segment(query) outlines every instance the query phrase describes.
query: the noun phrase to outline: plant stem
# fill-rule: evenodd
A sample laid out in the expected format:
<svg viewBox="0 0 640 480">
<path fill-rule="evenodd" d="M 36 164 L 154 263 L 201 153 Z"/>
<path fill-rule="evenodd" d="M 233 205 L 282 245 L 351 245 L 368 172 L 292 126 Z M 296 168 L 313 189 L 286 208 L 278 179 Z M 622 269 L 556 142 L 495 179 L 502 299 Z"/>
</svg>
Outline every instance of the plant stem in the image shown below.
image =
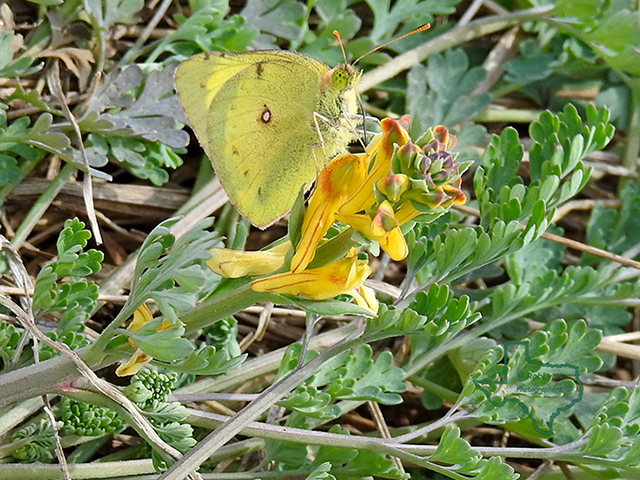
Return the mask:
<svg viewBox="0 0 640 480">
<path fill-rule="evenodd" d="M 395 58 L 381 66 L 363 75 L 362 79 L 358 87 L 359 92 L 366 91 L 421 62 L 430 56 L 461 44 L 473 39 L 503 30 L 527 21 L 540 20 L 543 16 L 552 12 L 553 6 L 543 6 L 508 14 L 492 16 L 476 20 L 460 27 L 456 27 L 426 43 Z"/>
<path fill-rule="evenodd" d="M 342 341 L 317 356 L 299 369 L 295 370 L 270 386 L 255 400 L 249 404 L 237 414 L 225 422 L 200 442 L 181 459 L 172 465 L 164 474 L 160 476 L 158 480 L 180 480 L 184 478 L 191 472 L 197 469 L 210 455 L 221 447 L 244 428 L 255 418 L 264 412 L 303 381 L 317 371 L 324 363 L 340 353 L 360 343 L 360 337 L 365 327 L 361 327 Z"/>
<path fill-rule="evenodd" d="M 18 250 L 29 235 L 37 223 L 42 217 L 50 205 L 68 180 L 77 170 L 75 166 L 67 163 L 60 171 L 56 177 L 49 185 L 31 208 L 16 231 L 14 237 L 10 240 L 15 249 Z"/>
<path fill-rule="evenodd" d="M 622 159 L 622 166 L 636 172 L 638 167 L 638 156 L 640 149 L 640 94 L 637 90 L 631 89 L 630 122 L 626 134 L 626 141 L 624 153 Z M 618 193 L 620 194 L 625 185 L 629 182 L 629 179 L 621 178 L 618 187 Z"/>
</svg>

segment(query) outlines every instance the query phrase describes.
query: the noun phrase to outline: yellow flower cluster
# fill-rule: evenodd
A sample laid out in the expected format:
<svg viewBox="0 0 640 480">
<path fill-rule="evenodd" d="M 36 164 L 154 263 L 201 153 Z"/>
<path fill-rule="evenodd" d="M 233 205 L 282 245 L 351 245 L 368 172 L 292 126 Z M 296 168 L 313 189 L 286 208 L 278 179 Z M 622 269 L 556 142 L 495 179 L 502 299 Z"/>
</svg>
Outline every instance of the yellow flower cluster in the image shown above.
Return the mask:
<svg viewBox="0 0 640 480">
<path fill-rule="evenodd" d="M 357 304 L 376 312 L 377 304 L 373 292 L 362 284 L 372 271 L 365 260 L 358 260 L 355 247 L 343 258 L 317 268 L 307 268 L 314 257 L 318 246 L 333 223 L 338 221 L 350 226 L 366 237 L 376 241 L 393 260 L 400 261 L 408 255 L 408 249 L 400 227 L 425 212 L 444 208 L 466 201 L 460 189 L 459 166 L 448 151 L 455 145 L 455 137 L 451 136 L 444 127 L 437 127 L 423 135 L 424 148 L 411 143 L 408 131 L 410 118 L 406 116 L 399 120 L 385 119 L 381 121 L 381 133 L 375 136 L 363 154 L 346 154 L 336 157 L 319 174 L 303 220 L 301 239 L 291 260 L 290 271 L 255 280 L 250 287 L 255 291 L 295 295 L 321 301 L 344 293 L 353 296 Z M 239 252 L 218 248 L 212 250 L 212 257 L 207 263 L 213 271 L 227 278 L 266 275 L 283 266 L 290 244 L 286 242 L 269 250 L 257 252 Z"/>
</svg>

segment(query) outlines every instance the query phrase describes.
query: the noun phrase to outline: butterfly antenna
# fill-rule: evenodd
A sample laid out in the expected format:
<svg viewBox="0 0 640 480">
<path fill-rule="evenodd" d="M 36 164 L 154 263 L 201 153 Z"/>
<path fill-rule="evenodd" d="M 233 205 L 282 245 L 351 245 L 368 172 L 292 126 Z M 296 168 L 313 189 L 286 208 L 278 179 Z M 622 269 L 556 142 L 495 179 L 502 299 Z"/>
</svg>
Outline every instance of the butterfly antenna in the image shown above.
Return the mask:
<svg viewBox="0 0 640 480">
<path fill-rule="evenodd" d="M 430 28 L 430 23 L 426 23 L 421 26 L 409 32 L 389 41 L 385 43 L 375 47 L 355 60 L 352 64 L 353 66 L 357 63 L 363 58 L 368 55 L 397 41 L 405 38 L 409 36 L 426 30 Z"/>
<path fill-rule="evenodd" d="M 356 88 L 355 92 L 358 103 L 362 113 L 362 123 L 364 142 L 361 138 L 360 142 L 365 150 L 366 150 L 366 145 L 368 142 L 367 140 L 366 115 L 363 102 L 359 92 L 358 92 Z"/>
<path fill-rule="evenodd" d="M 342 52 L 345 64 L 347 64 L 348 63 L 345 50 L 342 42 L 341 37 L 338 31 L 336 30 L 335 29 L 332 33 L 337 39 Z"/>
</svg>

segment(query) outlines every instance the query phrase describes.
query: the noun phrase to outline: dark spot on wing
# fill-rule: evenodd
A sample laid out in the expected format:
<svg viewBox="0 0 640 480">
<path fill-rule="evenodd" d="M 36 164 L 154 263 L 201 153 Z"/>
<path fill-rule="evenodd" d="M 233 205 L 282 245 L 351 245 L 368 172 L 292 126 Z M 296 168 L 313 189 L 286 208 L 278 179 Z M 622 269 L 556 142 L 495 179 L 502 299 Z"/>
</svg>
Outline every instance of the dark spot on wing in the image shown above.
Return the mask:
<svg viewBox="0 0 640 480">
<path fill-rule="evenodd" d="M 267 106 L 265 104 L 259 118 L 259 121 L 265 124 L 269 123 L 272 119 L 272 115 L 270 110 Z"/>
<path fill-rule="evenodd" d="M 245 170 L 243 173 L 244 176 L 247 177 L 248 177 L 249 173 L 249 170 Z"/>
<path fill-rule="evenodd" d="M 204 55 L 203 56 L 205 60 L 209 60 L 210 56 L 210 52 L 204 52 Z"/>
<path fill-rule="evenodd" d="M 239 151 L 234 147 L 232 147 L 232 153 L 234 156 L 238 156 L 239 155 Z"/>
<path fill-rule="evenodd" d="M 263 196 L 262 195 L 262 189 L 260 186 L 257 191 L 258 198 L 259 197 Z"/>
<path fill-rule="evenodd" d="M 256 65 L 256 73 L 259 78 L 261 78 L 263 74 L 264 69 L 264 65 L 263 62 L 257 62 Z"/>
</svg>

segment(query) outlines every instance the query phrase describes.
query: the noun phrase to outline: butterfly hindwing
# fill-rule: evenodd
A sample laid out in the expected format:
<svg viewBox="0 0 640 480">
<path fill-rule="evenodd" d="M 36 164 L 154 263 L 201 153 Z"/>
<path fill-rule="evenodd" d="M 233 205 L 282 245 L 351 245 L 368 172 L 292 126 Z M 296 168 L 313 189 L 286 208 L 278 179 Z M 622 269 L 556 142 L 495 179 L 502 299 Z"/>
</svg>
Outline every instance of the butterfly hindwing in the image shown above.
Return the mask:
<svg viewBox="0 0 640 480">
<path fill-rule="evenodd" d="M 312 150 L 314 144 L 319 144 L 320 140 L 313 124 L 319 80 L 318 75 L 313 76 L 308 68 L 292 62 L 271 61 L 256 64 L 237 74 L 221 88 L 213 100 L 209 112 L 209 152 L 221 181 L 233 202 L 241 212 L 259 226 L 267 225 L 287 212 L 302 186 L 307 186 L 313 181 L 317 169 Z M 283 88 L 281 81 L 282 77 L 296 79 Z M 218 127 L 224 122 L 224 130 Z"/>
</svg>

